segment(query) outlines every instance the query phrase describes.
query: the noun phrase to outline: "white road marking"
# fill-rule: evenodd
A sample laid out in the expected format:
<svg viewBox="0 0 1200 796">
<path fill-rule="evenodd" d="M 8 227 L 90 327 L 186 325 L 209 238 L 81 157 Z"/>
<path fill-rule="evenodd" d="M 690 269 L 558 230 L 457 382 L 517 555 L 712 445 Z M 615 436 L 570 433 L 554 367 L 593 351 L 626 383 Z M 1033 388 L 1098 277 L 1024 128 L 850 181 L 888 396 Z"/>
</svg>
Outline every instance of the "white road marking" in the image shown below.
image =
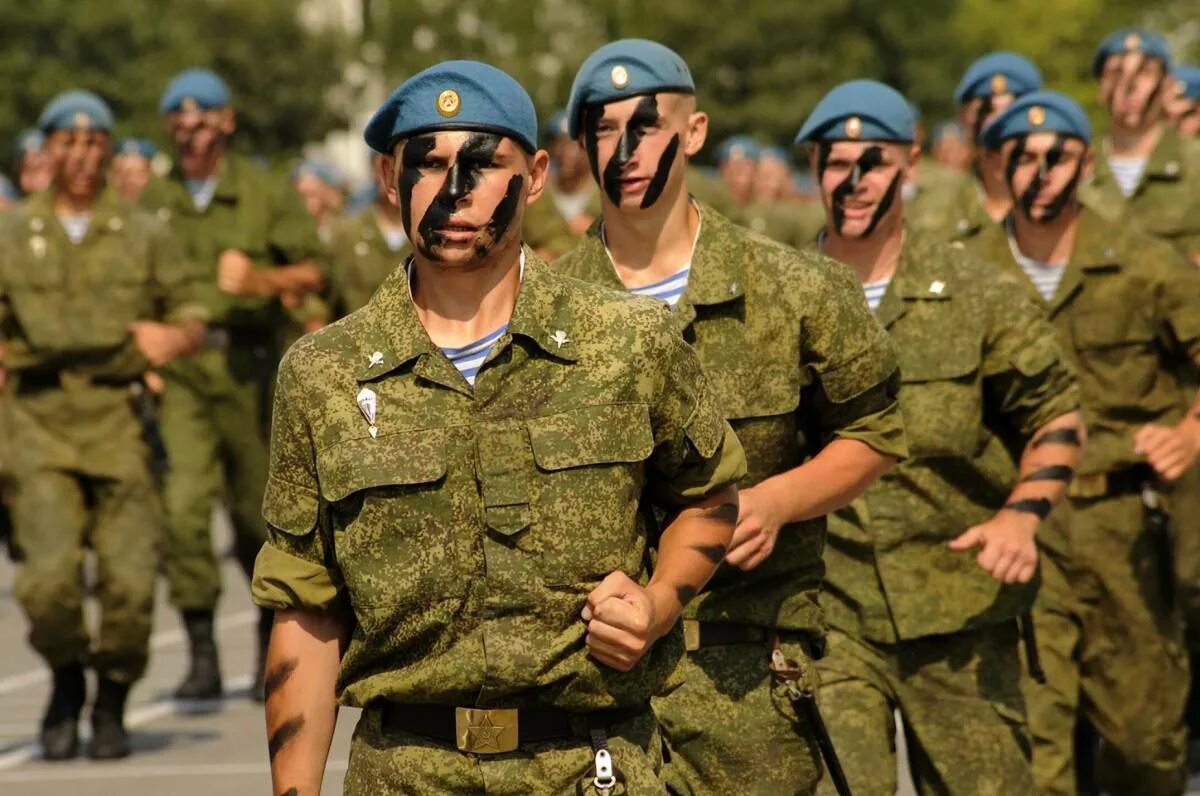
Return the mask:
<svg viewBox="0 0 1200 796">
<path fill-rule="evenodd" d="M 73 767 L 69 769 L 52 769 L 23 771 L 0 775 L 0 781 L 5 783 L 102 780 L 107 779 L 141 779 L 155 777 L 197 777 L 258 775 L 269 776 L 270 770 L 268 762 L 256 763 L 202 764 L 188 764 L 145 766 L 127 766 L 119 768 L 111 768 L 104 766 Z M 326 773 L 345 773 L 348 765 L 348 760 L 335 760 L 327 762 Z"/>
</svg>

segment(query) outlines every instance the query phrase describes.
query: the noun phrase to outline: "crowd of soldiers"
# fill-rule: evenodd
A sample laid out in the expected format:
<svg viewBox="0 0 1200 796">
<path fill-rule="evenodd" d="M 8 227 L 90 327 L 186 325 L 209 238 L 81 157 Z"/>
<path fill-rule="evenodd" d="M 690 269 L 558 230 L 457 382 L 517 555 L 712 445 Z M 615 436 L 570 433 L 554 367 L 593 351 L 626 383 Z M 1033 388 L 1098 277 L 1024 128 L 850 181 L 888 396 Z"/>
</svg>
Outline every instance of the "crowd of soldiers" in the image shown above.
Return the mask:
<svg viewBox="0 0 1200 796">
<path fill-rule="evenodd" d="M 918 112 L 895 88 L 867 79 L 837 85 L 811 110 L 790 151 L 738 135 L 718 146 L 718 171 L 695 167 L 709 129 L 688 64 L 664 45 L 632 38 L 603 45 L 579 67 L 565 110 L 540 127 L 529 94 L 504 72 L 472 60 L 440 62 L 400 85 L 365 127 L 374 181 L 357 193 L 327 164 L 303 162 L 286 179 L 229 150 L 238 122 L 228 86 L 208 69 L 185 70 L 166 85 L 159 108 L 173 145 L 171 170 L 156 177 L 148 140 L 113 141 L 110 107 L 85 90 L 59 94 L 20 141 L 0 225 L 0 318 L 4 381 L 0 434 L 9 541 L 31 644 L 54 673 L 40 738 L 46 760 L 77 756 L 81 715 L 90 703 L 90 757 L 126 757 L 125 700 L 147 666 L 155 581 L 162 574 L 189 640 L 190 662 L 175 696 L 212 701 L 224 692 L 213 621 L 222 586 L 210 528 L 214 500 L 229 508 L 236 555 L 260 610 L 255 696 L 264 702 L 275 794 L 319 794 L 338 704 L 359 707 L 345 793 L 894 794 L 898 714 L 919 793 L 1182 794 L 1187 776 L 1190 660 L 1200 636 L 1200 67 L 1173 67 L 1165 40 L 1149 30 L 1125 29 L 1101 42 L 1092 67 L 1108 120 L 1099 134 L 1075 100 L 1044 87 L 1037 66 L 1012 52 L 989 53 L 968 67 L 955 93 L 959 119 L 935 129 L 927 153 Z M 83 619 L 88 594 L 100 604 L 97 633 Z"/>
</svg>

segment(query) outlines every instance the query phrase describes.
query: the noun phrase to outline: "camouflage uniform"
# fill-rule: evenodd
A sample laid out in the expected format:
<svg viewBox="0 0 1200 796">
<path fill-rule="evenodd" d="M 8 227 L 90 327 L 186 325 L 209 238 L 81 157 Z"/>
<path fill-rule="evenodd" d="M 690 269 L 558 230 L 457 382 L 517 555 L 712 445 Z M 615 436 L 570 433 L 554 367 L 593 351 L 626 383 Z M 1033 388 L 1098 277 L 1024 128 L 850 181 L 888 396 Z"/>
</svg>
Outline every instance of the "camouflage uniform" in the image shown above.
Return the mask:
<svg viewBox="0 0 1200 796">
<path fill-rule="evenodd" d="M 267 470 L 266 424 L 271 380 L 278 358 L 278 336 L 286 318 L 276 299 L 234 297 L 220 293 L 206 350 L 163 370 L 166 387 L 162 400 L 160 424 L 170 466 L 164 490 L 169 534 L 163 555 L 172 603 L 180 609 L 214 609 L 221 587 L 210 534 L 212 502 L 227 486 L 238 560 L 249 575 L 265 532 L 259 512 Z M 148 184 L 141 203 L 170 225 L 184 245 L 186 256 L 205 267 L 214 289 L 218 256 L 226 249 L 241 250 L 261 267 L 276 263 L 294 263 L 322 256 L 313 224 L 286 178 L 275 178 L 249 160 L 228 155 L 209 207 L 198 211 L 179 174 Z"/>
<path fill-rule="evenodd" d="M 775 202 L 754 202 L 742 208 L 738 218 L 743 225 L 755 232 L 794 248 L 801 248 L 813 242 L 825 222 L 824 209 L 820 202 L 787 200 Z"/>
<path fill-rule="evenodd" d="M 411 250 L 411 244 L 406 241 L 400 249 L 393 250 L 382 233 L 376 217 L 376 210 L 373 205 L 357 215 L 344 219 L 334 228 L 331 245 L 334 266 L 332 270 L 329 302 L 336 317 L 341 317 L 366 305 L 371 296 L 388 275 L 406 259 Z"/>
<path fill-rule="evenodd" d="M 575 244 L 577 238 L 571 231 L 566 221 L 547 197 L 541 197 L 535 203 L 526 206 L 523 227 L 523 240 L 541 256 L 549 260 L 554 260 L 569 251 Z"/>
<path fill-rule="evenodd" d="M 1074 793 L 1075 783 L 1072 740 L 1077 714 L 1085 715 L 1105 740 L 1101 754 L 1101 784 L 1111 793 L 1178 793 L 1182 791 L 1185 736 L 1182 719 L 1188 684 L 1188 663 L 1183 651 L 1180 605 L 1171 593 L 1170 540 L 1146 522 L 1140 485 L 1155 482 L 1130 441 L 1144 423 L 1175 424 L 1182 419 L 1189 403 L 1178 373 L 1185 361 L 1200 362 L 1200 273 L 1185 266 L 1170 247 L 1128 227 L 1116 227 L 1091 210 L 1083 211 L 1073 256 L 1048 312 L 1079 381 L 1089 438 L 1084 462 L 1068 495 L 1039 535 L 1043 548 L 1043 586 L 1035 607 L 1039 651 L 1048 679 L 1047 685 L 1026 684 L 1030 728 L 1034 739 L 1034 774 L 1040 793 Z M 970 244 L 977 252 L 1018 272 L 1003 227 L 996 227 Z M 1173 488 L 1158 487 L 1172 511 L 1178 498 L 1196 494 L 1196 467 Z"/>
<path fill-rule="evenodd" d="M 978 177 L 972 173 L 947 172 L 930 181 L 922 179 L 918 193 L 905 207 L 905 220 L 911 229 L 929 234 L 940 240 L 950 242 L 970 239 L 995 223 L 984 208 L 982 194 L 983 189 Z M 921 174 L 929 167 L 924 160 L 921 165 Z"/>
<path fill-rule="evenodd" d="M 94 208 L 88 232 L 79 245 L 70 242 L 55 215 L 51 193 L 36 194 L 5 220 L 0 251 L 0 315 L 9 377 L 3 404 L 8 449 L 21 452 L 9 462 L 14 482 L 11 507 L 21 561 L 14 590 L 29 619 L 31 644 L 53 669 L 89 659 L 102 679 L 128 684 L 140 678 L 146 666 L 163 519 L 137 417 L 131 408 L 131 390 L 149 365 L 135 347 L 127 326 L 135 320 L 201 320 L 207 315 L 199 293 L 200 276 L 162 225 L 106 192 Z M 81 570 L 86 546 L 96 552 L 100 634 L 92 644 L 84 620 Z"/>
<path fill-rule="evenodd" d="M 900 402 L 911 455 L 848 507 L 830 517 L 822 605 L 831 628 L 828 655 L 819 662 L 820 696 L 834 741 L 855 794 L 895 794 L 894 710 L 902 713 L 912 772 L 919 792 L 1008 795 L 1031 792 L 1030 746 L 1021 691 L 1017 617 L 1030 608 L 1038 584 L 1006 585 L 978 566 L 975 551 L 951 551 L 946 545 L 974 525 L 990 520 L 1002 506 L 1019 478 L 1016 458 L 1038 428 L 1078 408 L 1078 391 L 1061 359 L 1053 328 L 1015 280 L 932 236 L 908 231 L 896 273 L 875 316 L 897 343 L 901 374 Z"/>
<path fill-rule="evenodd" d="M 886 455 L 900 457 L 906 452 L 896 399 L 895 349 L 869 314 L 859 286 L 841 266 L 822 256 L 797 252 L 737 226 L 701 204 L 701 229 L 692 260 L 688 285 L 671 317 L 696 350 L 729 421 L 743 443 L 750 468 L 743 487 L 797 467 L 834 438 L 859 440 Z M 768 667 L 773 637 L 780 636 L 786 656 L 801 664 L 812 687 L 812 662 L 825 630 L 816 596 L 823 573 L 824 518 L 782 527 L 772 555 L 750 573 L 725 566 L 685 612 L 685 624 L 699 628 L 700 638 L 724 632 L 726 642 L 691 649 L 683 667 L 684 684 L 654 702 L 671 754 L 667 777 L 669 787 L 680 793 L 752 793 L 811 792 L 822 772 L 813 733 L 797 716 L 785 693 L 775 685 Z M 622 288 L 595 225 L 577 250 L 555 264 L 565 274 Z"/>
<path fill-rule="evenodd" d="M 695 359 L 657 305 L 562 278 L 530 251 L 512 320 L 471 387 L 426 335 L 416 315 L 404 269 L 397 269 L 364 309 L 303 340 L 288 353 L 281 367 L 272 434 L 272 463 L 264 506 L 270 538 L 257 559 L 254 601 L 270 609 L 351 610 L 356 628 L 341 663 L 338 691 L 342 704 L 367 707 L 353 741 L 346 783 L 347 794 L 480 792 L 576 794 L 593 759 L 586 732 L 588 714 L 619 708 L 634 714 L 608 727 L 615 763 L 627 779 L 629 793 L 657 793 L 660 744 L 647 703 L 677 665 L 683 650 L 678 630 L 663 639 L 626 675 L 588 658 L 580 615 L 586 596 L 614 569 L 646 582 L 646 556 L 656 539 L 639 502 L 673 512 L 734 482 L 746 472 L 742 451 Z M 512 754 L 470 754 L 385 726 L 387 703 L 522 709 L 546 705 L 576 714 L 581 739 L 534 745 Z M 376 392 L 377 439 L 372 437 L 356 399 L 364 386 Z"/>
</svg>

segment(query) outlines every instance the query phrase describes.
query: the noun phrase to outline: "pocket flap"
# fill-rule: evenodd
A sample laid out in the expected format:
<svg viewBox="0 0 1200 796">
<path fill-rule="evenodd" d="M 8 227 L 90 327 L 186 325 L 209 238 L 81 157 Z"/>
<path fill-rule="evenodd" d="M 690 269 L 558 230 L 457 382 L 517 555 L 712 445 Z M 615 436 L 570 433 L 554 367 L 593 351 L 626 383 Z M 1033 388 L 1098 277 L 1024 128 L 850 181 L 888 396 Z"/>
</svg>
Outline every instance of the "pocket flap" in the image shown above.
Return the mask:
<svg viewBox="0 0 1200 796">
<path fill-rule="evenodd" d="M 923 346 L 900 346 L 899 356 L 901 381 L 905 383 L 931 382 L 957 379 L 979 370 L 982 360 L 981 343 L 973 337 L 968 339 L 947 339 L 941 345 Z M 949 337 L 954 334 L 951 329 L 942 333 Z"/>
<path fill-rule="evenodd" d="M 413 486 L 433 483 L 445 476 L 447 467 L 444 449 L 444 433 L 439 429 L 392 434 L 375 439 L 368 437 L 343 441 L 318 452 L 318 464 L 322 493 L 327 500 L 338 501 L 365 489 L 388 486 Z"/>
<path fill-rule="evenodd" d="M 534 458 L 539 468 L 550 471 L 606 463 L 630 463 L 646 460 L 655 449 L 648 408 L 643 404 L 614 404 L 585 407 L 529 421 L 529 429 Z"/>
</svg>

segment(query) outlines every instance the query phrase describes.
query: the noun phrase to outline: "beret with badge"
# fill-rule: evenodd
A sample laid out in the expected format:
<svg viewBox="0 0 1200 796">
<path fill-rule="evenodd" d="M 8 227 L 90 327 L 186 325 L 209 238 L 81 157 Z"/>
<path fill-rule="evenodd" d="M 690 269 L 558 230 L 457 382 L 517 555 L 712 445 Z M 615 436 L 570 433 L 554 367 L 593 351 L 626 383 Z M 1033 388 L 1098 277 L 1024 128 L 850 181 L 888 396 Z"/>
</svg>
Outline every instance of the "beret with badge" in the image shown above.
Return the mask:
<svg viewBox="0 0 1200 796">
<path fill-rule="evenodd" d="M 761 144 L 749 135 L 734 135 L 723 140 L 716 149 L 716 156 L 718 163 L 724 163 L 732 159 L 744 159 L 756 161 L 761 157 L 763 148 Z"/>
<path fill-rule="evenodd" d="M 130 137 L 119 140 L 115 146 L 114 153 L 119 156 L 137 156 L 148 160 L 153 158 L 157 152 L 157 148 L 150 140 L 143 138 L 136 138 Z"/>
<path fill-rule="evenodd" d="M 1073 99 L 1057 92 L 1049 91 L 1039 91 L 1025 95 L 1014 102 L 986 126 L 982 133 L 982 139 L 989 148 L 996 148 L 1007 139 L 1039 132 L 1051 132 L 1077 138 L 1090 145 L 1091 139 L 1091 125 L 1082 107 Z"/>
<path fill-rule="evenodd" d="M 686 62 L 670 48 L 656 42 L 644 39 L 622 39 L 604 45 L 591 54 L 580 67 L 573 82 L 566 111 L 569 137 L 577 138 L 581 132 L 582 111 L 587 107 L 654 93 L 672 93 L 695 94 L 695 84 Z"/>
<path fill-rule="evenodd" d="M 818 103 L 801 128 L 794 141 L 797 145 L 807 142 L 853 140 L 908 142 L 915 140 L 915 121 L 911 105 L 902 94 L 886 84 L 871 80 L 854 80 L 842 84 L 829 91 Z"/>
<path fill-rule="evenodd" d="M 364 131 L 364 138 L 370 149 L 382 154 L 391 154 L 396 141 L 425 133 L 449 130 L 463 130 L 495 133 L 511 138 L 531 154 L 537 150 L 538 124 L 536 110 L 527 92 L 515 79 L 495 67 L 476 61 L 457 60 L 440 63 L 411 77 L 396 89 L 370 119 Z"/>
<path fill-rule="evenodd" d="M 58 130 L 98 130 L 107 133 L 111 132 L 114 122 L 113 114 L 107 103 L 97 95 L 89 91 L 81 90 L 71 90 L 59 94 L 47 104 L 39 118 L 37 128 L 46 134 Z"/>
<path fill-rule="evenodd" d="M 192 68 L 179 73 L 171 80 L 160 99 L 159 113 L 164 115 L 184 110 L 212 110 L 228 107 L 231 103 L 231 93 L 226 83 L 212 71 L 200 68 Z"/>
<path fill-rule="evenodd" d="M 1095 53 L 1093 64 L 1093 76 L 1099 77 L 1108 59 L 1113 56 L 1139 51 L 1150 57 L 1158 59 L 1169 68 L 1172 63 L 1166 40 L 1161 36 L 1145 29 L 1137 28 L 1126 28 L 1114 32 L 1104 39 Z"/>
<path fill-rule="evenodd" d="M 1025 57 L 1013 52 L 997 51 L 983 56 L 975 61 L 968 67 L 954 92 L 955 103 L 961 105 L 972 100 L 998 95 L 1011 94 L 1019 96 L 1042 88 L 1042 76 L 1036 65 Z"/>
<path fill-rule="evenodd" d="M 1172 69 L 1171 74 L 1182 86 L 1182 96 L 1194 100 L 1200 100 L 1200 66 L 1194 65 L 1179 65 Z"/>
</svg>

